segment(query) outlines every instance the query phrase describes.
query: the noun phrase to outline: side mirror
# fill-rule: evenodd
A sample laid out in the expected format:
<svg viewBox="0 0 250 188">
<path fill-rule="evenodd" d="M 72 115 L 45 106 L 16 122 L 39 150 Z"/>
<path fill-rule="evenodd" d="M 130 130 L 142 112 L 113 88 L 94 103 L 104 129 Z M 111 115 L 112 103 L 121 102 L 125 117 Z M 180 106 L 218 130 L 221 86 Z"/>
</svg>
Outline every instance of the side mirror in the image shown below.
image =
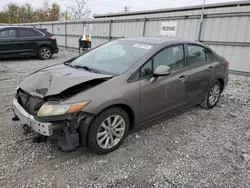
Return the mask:
<svg viewBox="0 0 250 188">
<path fill-rule="evenodd" d="M 161 65 L 157 67 L 156 68 L 153 73 L 153 77 L 151 77 L 150 82 L 152 83 L 156 81 L 157 79 L 157 77 L 162 76 L 166 76 L 170 74 L 172 70 L 171 69 L 169 66 L 163 65 Z"/>
<path fill-rule="evenodd" d="M 166 76 L 170 74 L 171 72 L 171 68 L 169 66 L 163 65 L 159 65 L 161 66 L 156 67 L 155 71 L 154 69 L 153 76 L 155 77 L 162 76 Z"/>
</svg>

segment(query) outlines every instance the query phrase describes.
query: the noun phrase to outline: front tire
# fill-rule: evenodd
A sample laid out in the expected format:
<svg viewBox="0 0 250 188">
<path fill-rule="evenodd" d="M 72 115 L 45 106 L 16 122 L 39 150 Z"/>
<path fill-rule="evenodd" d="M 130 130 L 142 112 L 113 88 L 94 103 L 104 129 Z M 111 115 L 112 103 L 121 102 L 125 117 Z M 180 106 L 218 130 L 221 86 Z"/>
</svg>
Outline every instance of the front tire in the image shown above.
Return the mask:
<svg viewBox="0 0 250 188">
<path fill-rule="evenodd" d="M 102 112 L 98 115 L 96 117 L 93 121 L 90 126 L 90 131 L 89 129 L 87 144 L 89 149 L 95 153 L 101 155 L 109 153 L 115 150 L 122 144 L 128 133 L 129 127 L 129 118 L 127 113 L 122 109 L 118 107 L 114 107 L 107 109 Z"/>
<path fill-rule="evenodd" d="M 201 103 L 201 106 L 208 109 L 213 109 L 211 108 L 215 107 L 218 102 L 220 98 L 220 96 L 222 89 L 221 83 L 217 80 L 212 84 L 212 85 L 209 90 L 203 103 L 202 105 Z"/>
<path fill-rule="evenodd" d="M 47 47 L 48 46 L 44 46 L 40 48 L 38 52 L 38 55 L 41 60 L 46 60 L 51 58 L 52 56 L 52 52 L 51 48 Z"/>
</svg>

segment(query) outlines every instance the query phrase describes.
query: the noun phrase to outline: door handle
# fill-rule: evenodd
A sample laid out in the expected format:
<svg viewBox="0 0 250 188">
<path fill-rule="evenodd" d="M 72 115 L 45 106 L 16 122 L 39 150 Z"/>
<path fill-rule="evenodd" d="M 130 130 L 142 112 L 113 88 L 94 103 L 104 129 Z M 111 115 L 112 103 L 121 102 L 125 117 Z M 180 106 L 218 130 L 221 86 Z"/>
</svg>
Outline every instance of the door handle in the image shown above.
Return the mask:
<svg viewBox="0 0 250 188">
<path fill-rule="evenodd" d="M 181 82 L 185 82 L 187 80 L 187 76 L 183 76 L 185 75 L 181 76 L 180 75 L 179 81 Z"/>
<path fill-rule="evenodd" d="M 208 71 L 213 71 L 214 69 L 214 67 L 210 66 L 208 69 Z"/>
</svg>

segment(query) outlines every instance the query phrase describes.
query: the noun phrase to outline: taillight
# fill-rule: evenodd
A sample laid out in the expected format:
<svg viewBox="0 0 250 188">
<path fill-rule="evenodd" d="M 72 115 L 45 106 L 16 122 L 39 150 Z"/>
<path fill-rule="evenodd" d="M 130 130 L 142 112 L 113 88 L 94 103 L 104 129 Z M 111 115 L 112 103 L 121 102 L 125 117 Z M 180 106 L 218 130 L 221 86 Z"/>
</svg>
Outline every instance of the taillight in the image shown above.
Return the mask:
<svg viewBox="0 0 250 188">
<path fill-rule="evenodd" d="M 52 40 L 56 40 L 56 37 L 54 36 L 48 37 Z"/>
<path fill-rule="evenodd" d="M 226 65 L 228 68 L 230 63 L 227 61 L 226 62 Z"/>
</svg>

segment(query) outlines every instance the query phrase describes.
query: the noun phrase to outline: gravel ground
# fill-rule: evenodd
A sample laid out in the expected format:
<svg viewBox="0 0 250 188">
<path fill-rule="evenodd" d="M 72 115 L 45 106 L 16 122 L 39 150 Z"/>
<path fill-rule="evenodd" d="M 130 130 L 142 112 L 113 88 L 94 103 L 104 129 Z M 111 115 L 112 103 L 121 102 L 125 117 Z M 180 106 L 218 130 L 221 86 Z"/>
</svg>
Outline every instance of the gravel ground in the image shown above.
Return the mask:
<svg viewBox="0 0 250 188">
<path fill-rule="evenodd" d="M 231 80 L 218 105 L 213 110 L 206 110 L 199 107 L 194 107 L 169 118 L 165 121 L 153 126 L 147 126 L 139 132 L 131 134 L 117 151 L 104 156 L 98 156 L 86 150 L 81 148 L 73 152 L 65 153 L 58 150 L 50 143 L 33 143 L 32 138 L 36 135 L 32 133 L 24 136 L 21 126 L 16 122 L 11 121 L 12 116 L 11 103 L 16 87 L 23 78 L 32 72 L 45 66 L 59 63 L 74 56 L 74 52 L 61 51 L 52 60 L 42 61 L 35 59 L 15 59 L 0 62 L 0 114 L 0 188 L 21 187 L 48 187 L 57 188 L 98 187 L 141 187 L 145 188 L 150 187 L 168 188 L 185 187 L 250 187 L 250 105 L 250 81 Z"/>
</svg>

